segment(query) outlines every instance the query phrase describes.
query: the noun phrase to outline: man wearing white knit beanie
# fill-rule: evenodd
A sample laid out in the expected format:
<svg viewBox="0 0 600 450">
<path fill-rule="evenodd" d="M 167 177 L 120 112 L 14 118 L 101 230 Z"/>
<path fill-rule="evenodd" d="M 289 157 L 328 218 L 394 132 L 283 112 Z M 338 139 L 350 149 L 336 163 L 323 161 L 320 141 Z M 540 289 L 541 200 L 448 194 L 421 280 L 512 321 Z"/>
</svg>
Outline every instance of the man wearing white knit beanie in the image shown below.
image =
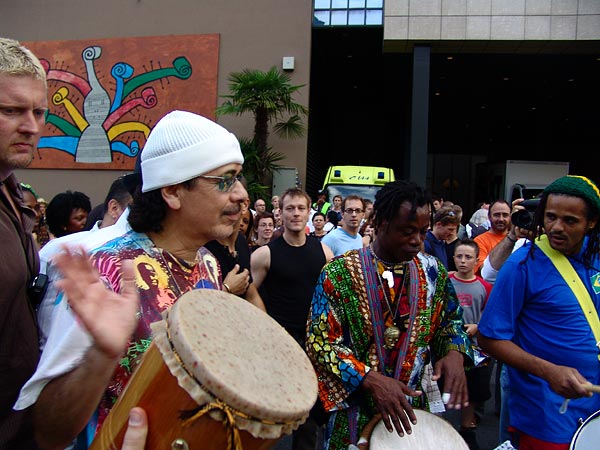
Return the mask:
<svg viewBox="0 0 600 450">
<path fill-rule="evenodd" d="M 129 216 L 131 231 L 91 252 L 93 264 L 105 283 L 100 283 L 85 257 L 68 251 L 58 257 L 56 262 L 66 276 L 63 287 L 73 311 L 78 315 L 75 330 L 61 330 L 65 335 L 60 348 L 51 350 L 54 356 L 41 361 L 39 369 L 44 374 L 32 377 L 32 386 L 21 394 L 16 407 L 26 408 L 32 405 L 36 434 L 40 447 L 64 448 L 83 430 L 93 415 L 98 428 L 121 392 L 140 359 L 140 353 L 123 355 L 126 348 L 146 349 L 151 339 L 149 324 L 160 319 L 162 313 L 184 293 L 195 288 L 222 289 L 217 260 L 202 247 L 206 242 L 231 235 L 247 193 L 239 181 L 243 158 L 237 138 L 221 126 L 199 115 L 182 111 L 174 111 L 163 117 L 152 130 L 141 155 L 141 184 L 135 193 Z M 87 426 L 92 437 L 95 427 Z M 103 285 L 107 283 L 112 291 L 107 291 Z"/>
</svg>

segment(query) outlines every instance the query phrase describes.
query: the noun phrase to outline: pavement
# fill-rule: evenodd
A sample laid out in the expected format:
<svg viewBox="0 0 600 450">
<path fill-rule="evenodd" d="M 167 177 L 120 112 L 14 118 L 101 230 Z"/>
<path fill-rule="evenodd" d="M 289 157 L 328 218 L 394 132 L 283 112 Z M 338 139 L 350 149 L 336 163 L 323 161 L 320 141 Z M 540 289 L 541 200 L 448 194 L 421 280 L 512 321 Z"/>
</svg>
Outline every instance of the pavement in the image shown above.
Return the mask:
<svg viewBox="0 0 600 450">
<path fill-rule="evenodd" d="M 485 403 L 484 408 L 484 413 L 478 426 L 476 432 L 478 444 L 480 450 L 493 450 L 499 446 L 498 419 L 495 413 L 495 402 L 493 393 L 495 388 L 495 369 L 491 379 L 492 398 Z M 448 421 L 458 430 L 460 427 L 460 411 L 450 411 L 441 415 Z M 273 450 L 292 450 L 292 444 L 291 436 L 286 436 L 279 441 Z"/>
</svg>

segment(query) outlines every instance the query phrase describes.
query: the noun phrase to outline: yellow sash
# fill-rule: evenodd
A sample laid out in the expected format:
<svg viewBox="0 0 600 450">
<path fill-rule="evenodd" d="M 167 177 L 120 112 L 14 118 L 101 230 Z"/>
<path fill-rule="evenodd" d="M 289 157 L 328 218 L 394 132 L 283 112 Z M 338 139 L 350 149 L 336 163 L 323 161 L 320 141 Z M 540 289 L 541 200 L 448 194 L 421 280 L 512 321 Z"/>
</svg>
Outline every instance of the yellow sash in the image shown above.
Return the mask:
<svg viewBox="0 0 600 450">
<path fill-rule="evenodd" d="M 552 248 L 549 243 L 546 235 L 542 235 L 535 243 L 548 257 L 571 289 L 576 297 L 594 335 L 597 347 L 600 348 L 600 321 L 596 309 L 589 293 L 573 267 L 564 254 Z M 598 357 L 600 360 L 600 353 Z"/>
</svg>

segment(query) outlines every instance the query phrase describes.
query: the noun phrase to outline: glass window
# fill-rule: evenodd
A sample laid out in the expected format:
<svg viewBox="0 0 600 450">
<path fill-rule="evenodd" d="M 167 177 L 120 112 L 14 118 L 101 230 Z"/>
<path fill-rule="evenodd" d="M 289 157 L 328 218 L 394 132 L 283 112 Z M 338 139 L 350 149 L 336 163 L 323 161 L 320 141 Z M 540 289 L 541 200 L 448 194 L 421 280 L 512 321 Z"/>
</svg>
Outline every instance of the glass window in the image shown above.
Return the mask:
<svg viewBox="0 0 600 450">
<path fill-rule="evenodd" d="M 314 4 L 314 8 L 315 10 L 320 9 L 330 9 L 331 5 L 330 4 L 330 0 L 315 0 Z"/>
<path fill-rule="evenodd" d="M 328 10 L 324 10 L 322 11 L 315 11 L 314 13 L 314 17 L 315 21 L 314 25 L 323 26 L 329 26 L 330 24 L 330 11 Z"/>
<path fill-rule="evenodd" d="M 366 15 L 366 25 L 382 25 L 383 23 L 383 11 L 381 10 L 367 10 Z"/>
<path fill-rule="evenodd" d="M 365 23 L 365 10 L 351 10 L 349 11 L 348 20 L 348 25 L 364 25 Z"/>
<path fill-rule="evenodd" d="M 365 0 L 349 0 L 349 7 L 352 8 L 364 8 L 365 6 Z"/>
<path fill-rule="evenodd" d="M 383 0 L 313 0 L 314 10 L 313 27 L 328 26 L 363 26 L 367 25 L 372 26 L 381 26 L 383 23 Z"/>
<path fill-rule="evenodd" d="M 344 8 L 342 9 L 347 9 L 348 7 L 348 0 L 332 0 L 332 8 L 337 9 Z"/>
<path fill-rule="evenodd" d="M 347 25 L 347 10 L 335 10 L 331 12 L 331 25 Z"/>
</svg>

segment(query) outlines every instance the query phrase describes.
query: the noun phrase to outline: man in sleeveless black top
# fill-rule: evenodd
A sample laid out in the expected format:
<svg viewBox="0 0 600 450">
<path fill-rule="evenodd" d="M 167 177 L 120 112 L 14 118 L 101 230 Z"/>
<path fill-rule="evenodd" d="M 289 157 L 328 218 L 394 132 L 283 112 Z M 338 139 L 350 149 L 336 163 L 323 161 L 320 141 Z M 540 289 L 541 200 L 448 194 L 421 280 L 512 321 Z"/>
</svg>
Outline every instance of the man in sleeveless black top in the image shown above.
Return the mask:
<svg viewBox="0 0 600 450">
<path fill-rule="evenodd" d="M 251 258 L 251 270 L 254 283 L 258 286 L 268 313 L 281 325 L 303 346 L 306 335 L 306 324 L 315 283 L 323 266 L 333 256 L 330 249 L 313 237 L 306 235 L 305 230 L 310 210 L 310 198 L 303 190 L 294 188 L 286 191 L 281 197 L 284 232 L 282 236 L 255 251 Z"/>
<path fill-rule="evenodd" d="M 322 268 L 333 256 L 330 249 L 313 236 L 307 236 L 305 230 L 310 211 L 310 197 L 301 189 L 293 188 L 284 192 L 280 199 L 284 232 L 282 236 L 259 248 L 251 256 L 251 271 L 254 282 L 258 287 L 268 313 L 294 337 L 303 348 L 306 337 L 306 326 L 314 287 Z M 316 423 L 310 419 L 293 434 L 293 449 L 314 449 L 316 440 Z"/>
</svg>

